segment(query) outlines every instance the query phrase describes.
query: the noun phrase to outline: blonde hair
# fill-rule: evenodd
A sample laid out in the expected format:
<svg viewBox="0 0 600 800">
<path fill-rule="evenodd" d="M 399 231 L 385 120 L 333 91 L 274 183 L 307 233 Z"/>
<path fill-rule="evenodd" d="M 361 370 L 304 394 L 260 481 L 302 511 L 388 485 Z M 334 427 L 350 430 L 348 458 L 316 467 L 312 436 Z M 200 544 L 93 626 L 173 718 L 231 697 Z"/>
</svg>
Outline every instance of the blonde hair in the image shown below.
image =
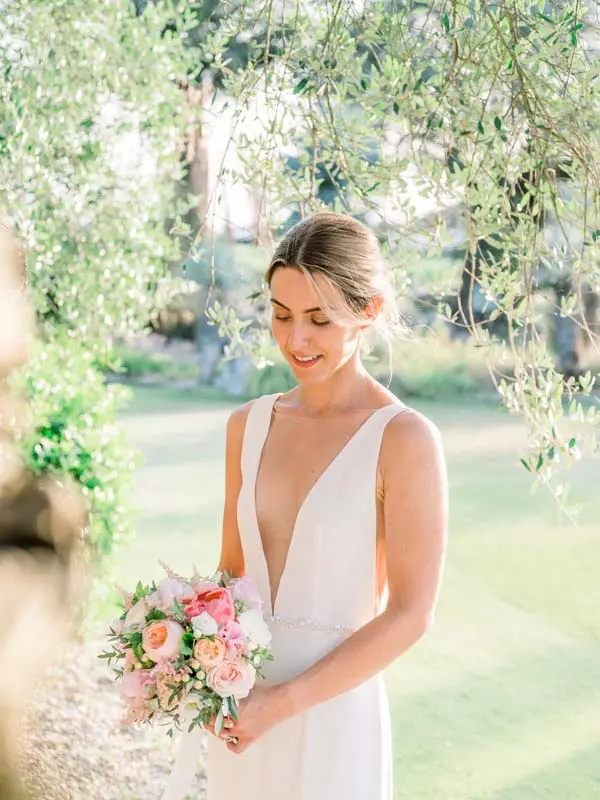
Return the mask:
<svg viewBox="0 0 600 800">
<path fill-rule="evenodd" d="M 372 333 L 386 341 L 391 359 L 391 338 L 400 326 L 393 275 L 384 262 L 377 238 L 371 230 L 352 217 L 332 212 L 318 212 L 296 224 L 285 236 L 276 248 L 265 276 L 266 283 L 270 288 L 274 272 L 281 267 L 290 267 L 302 272 L 310 283 L 324 311 L 335 321 L 341 324 L 368 327 Z M 327 298 L 316 280 L 319 275 L 341 294 L 342 305 L 337 305 Z M 381 310 L 372 316 L 366 313 L 375 300 L 381 301 Z M 374 336 L 366 338 L 367 349 L 374 344 Z"/>
</svg>

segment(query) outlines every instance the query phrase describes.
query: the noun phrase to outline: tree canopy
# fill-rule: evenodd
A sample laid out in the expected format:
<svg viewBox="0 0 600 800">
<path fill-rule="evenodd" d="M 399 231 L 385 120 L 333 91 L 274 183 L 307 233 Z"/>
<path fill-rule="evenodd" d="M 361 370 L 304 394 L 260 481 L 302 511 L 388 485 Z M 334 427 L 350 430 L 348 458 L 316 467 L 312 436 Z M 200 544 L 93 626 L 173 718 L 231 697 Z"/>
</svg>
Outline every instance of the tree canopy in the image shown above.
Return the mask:
<svg viewBox="0 0 600 800">
<path fill-rule="evenodd" d="M 540 306 L 550 298 L 553 325 L 567 320 L 597 348 L 597 332 L 586 323 L 585 299 L 600 291 L 600 168 L 597 26 L 591 10 L 582 2 L 414 2 L 340 0 L 306 4 L 268 0 L 265 4 L 219 3 L 229 11 L 197 45 L 205 63 L 212 64 L 224 91 L 235 103 L 230 137 L 241 155 L 235 177 L 223 173 L 222 182 L 238 180 L 256 188 L 266 224 L 257 229 L 269 238 L 277 231 L 286 210 L 296 206 L 303 215 L 323 206 L 323 176 L 337 191 L 332 205 L 366 220 L 377 230 L 404 288 L 417 278 L 424 259 L 443 252 L 460 238 L 465 254 L 460 277 L 452 273 L 431 289 L 440 299 L 439 314 L 466 328 L 482 347 L 495 352 L 491 323 L 501 316 L 515 369 L 506 375 L 490 354 L 490 367 L 503 402 L 528 420 L 531 451 L 522 463 L 559 496 L 564 486 L 555 465 L 578 459 L 581 438 L 572 434 L 574 420 L 595 424 L 597 404 L 580 401 L 591 392 L 597 376 L 558 363 L 549 346 L 548 322 Z M 232 40 L 246 43 L 246 63 L 225 63 Z M 222 309 L 215 317 L 232 330 Z M 456 304 L 447 305 L 448 291 L 456 293 Z"/>
<path fill-rule="evenodd" d="M 596 377 L 558 361 L 549 344 L 548 305 L 553 326 L 568 323 L 568 338 L 583 329 L 591 346 L 597 347 L 597 331 L 587 322 L 586 301 L 600 293 L 600 165 L 598 25 L 591 6 L 581 2 L 442 0 L 435 3 L 397 0 L 302 2 L 298 0 L 205 0 L 201 2 L 106 0 L 44 2 L 15 0 L 0 7 L 0 211 L 16 226 L 28 255 L 30 285 L 45 342 L 93 353 L 99 367 L 110 358 L 111 341 L 143 329 L 173 285 L 170 272 L 185 227 L 179 222 L 192 203 L 182 182 L 190 152 L 203 159 L 202 132 L 211 119 L 227 120 L 213 193 L 203 199 L 193 249 L 214 250 L 214 223 L 220 190 L 231 185 L 246 185 L 256 201 L 255 238 L 270 247 L 290 221 L 327 205 L 362 218 L 375 229 L 396 272 L 401 295 L 418 282 L 426 284 L 440 317 L 466 329 L 490 355 L 490 368 L 503 404 L 527 419 L 531 444 L 523 465 L 560 498 L 564 484 L 558 468 L 575 461 L 598 416 L 592 393 Z M 225 306 L 212 305 L 207 313 L 234 342 L 257 351 L 266 338 Z M 427 259 L 458 247 L 464 256 L 457 268 L 428 278 Z M 498 348 L 509 351 L 514 369 L 503 370 Z M 493 323 L 500 319 L 505 335 L 499 341 Z M 218 281 L 213 257 L 208 282 Z M 73 356 L 83 371 L 89 362 Z"/>
</svg>

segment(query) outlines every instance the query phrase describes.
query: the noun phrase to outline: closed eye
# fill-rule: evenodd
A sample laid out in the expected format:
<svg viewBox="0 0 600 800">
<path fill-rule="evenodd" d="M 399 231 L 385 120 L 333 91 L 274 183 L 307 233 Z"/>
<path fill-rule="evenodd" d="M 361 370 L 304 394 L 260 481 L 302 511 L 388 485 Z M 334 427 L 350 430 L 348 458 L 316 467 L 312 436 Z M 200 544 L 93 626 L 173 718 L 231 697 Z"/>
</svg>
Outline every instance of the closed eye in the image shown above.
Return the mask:
<svg viewBox="0 0 600 800">
<path fill-rule="evenodd" d="M 279 322 L 285 323 L 291 321 L 291 316 L 286 316 L 274 315 L 274 319 Z M 310 321 L 317 326 L 326 326 L 330 324 L 330 320 L 314 320 L 314 319 Z"/>
</svg>

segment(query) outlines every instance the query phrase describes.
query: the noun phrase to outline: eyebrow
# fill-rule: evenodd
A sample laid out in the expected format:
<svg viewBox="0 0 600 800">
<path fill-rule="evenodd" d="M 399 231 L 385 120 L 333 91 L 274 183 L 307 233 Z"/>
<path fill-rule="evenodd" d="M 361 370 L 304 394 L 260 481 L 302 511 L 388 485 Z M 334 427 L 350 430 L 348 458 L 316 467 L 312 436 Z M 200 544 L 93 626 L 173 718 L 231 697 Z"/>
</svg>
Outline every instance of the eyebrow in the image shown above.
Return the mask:
<svg viewBox="0 0 600 800">
<path fill-rule="evenodd" d="M 282 303 L 275 299 L 271 297 L 271 303 L 276 305 L 281 308 L 291 313 L 291 309 L 290 309 Z M 304 314 L 322 311 L 321 307 L 316 307 L 307 309 L 302 312 Z"/>
</svg>

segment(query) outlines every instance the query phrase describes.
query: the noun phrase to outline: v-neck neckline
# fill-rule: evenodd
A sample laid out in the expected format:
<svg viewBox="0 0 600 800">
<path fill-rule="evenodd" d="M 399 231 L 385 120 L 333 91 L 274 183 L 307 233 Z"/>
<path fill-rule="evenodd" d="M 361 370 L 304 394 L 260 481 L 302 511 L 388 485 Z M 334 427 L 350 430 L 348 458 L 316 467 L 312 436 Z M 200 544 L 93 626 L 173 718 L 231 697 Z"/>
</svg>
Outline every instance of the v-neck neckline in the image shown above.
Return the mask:
<svg viewBox="0 0 600 800">
<path fill-rule="evenodd" d="M 252 504 L 255 524 L 262 560 L 266 575 L 266 581 L 268 588 L 268 602 L 271 615 L 275 615 L 281 590 L 290 560 L 290 555 L 294 544 L 299 523 L 309 503 L 319 487 L 358 436 L 373 419 L 381 412 L 398 404 L 392 403 L 374 410 L 358 427 L 341 448 L 328 463 L 308 490 L 299 506 L 295 517 L 289 542 L 275 597 L 273 598 L 270 574 L 258 517 L 256 493 L 260 468 L 264 451 L 272 426 L 274 415 L 274 407 L 281 393 L 273 395 L 268 413 L 268 424 L 259 450 L 252 492 Z"/>
</svg>

